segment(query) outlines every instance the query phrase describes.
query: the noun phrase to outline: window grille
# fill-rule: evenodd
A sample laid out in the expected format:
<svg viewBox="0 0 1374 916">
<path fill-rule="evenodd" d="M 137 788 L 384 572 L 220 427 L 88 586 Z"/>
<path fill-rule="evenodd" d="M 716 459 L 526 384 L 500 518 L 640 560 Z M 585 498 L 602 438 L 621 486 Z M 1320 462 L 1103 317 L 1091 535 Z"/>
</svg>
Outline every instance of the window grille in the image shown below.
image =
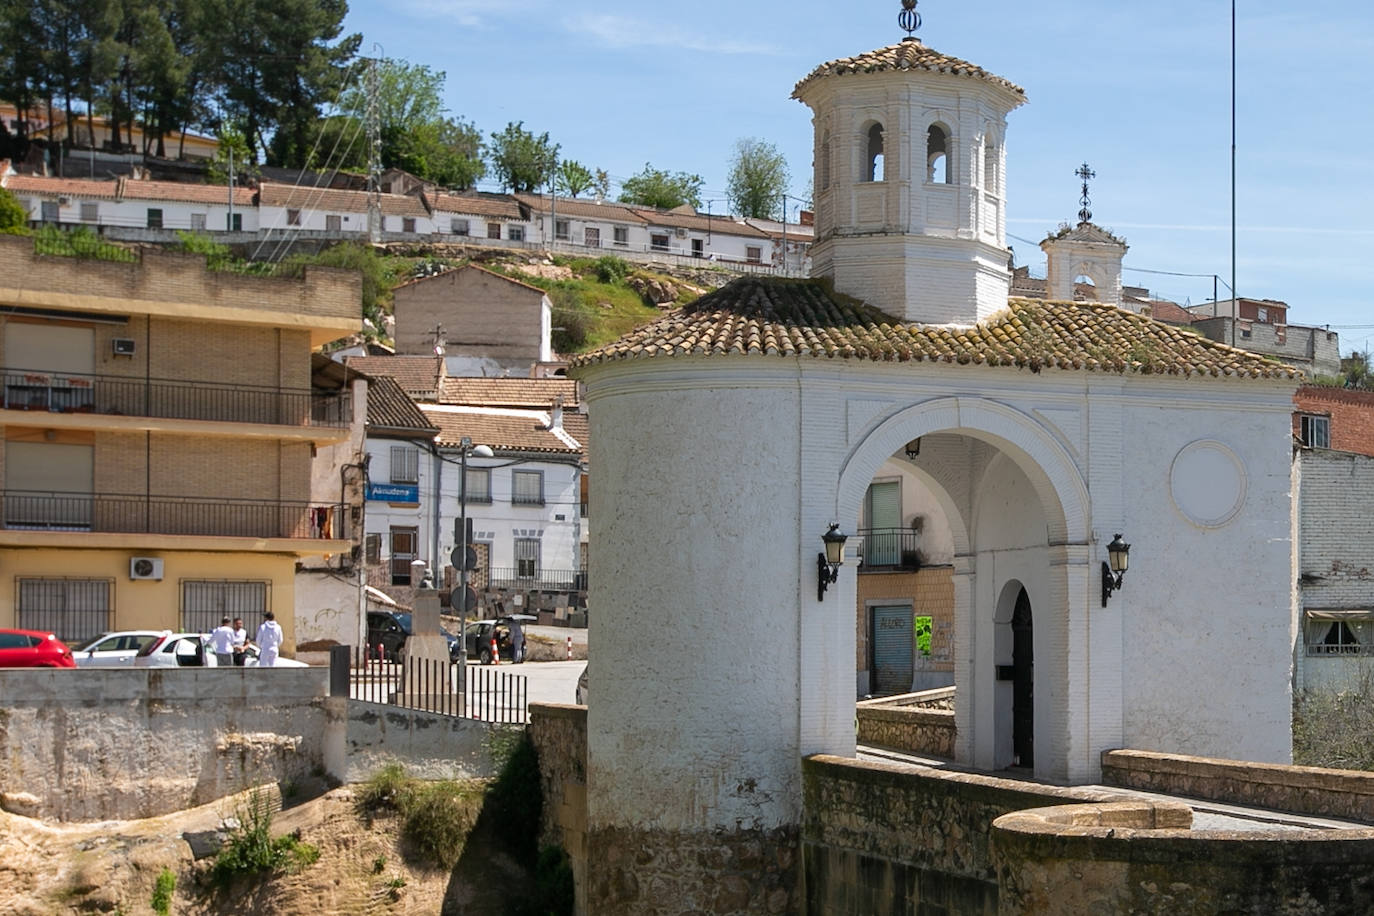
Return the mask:
<svg viewBox="0 0 1374 916">
<path fill-rule="evenodd" d="M 451 233 L 458 236 L 468 236 L 470 232 L 470 227 L 469 220 L 465 219 L 459 219 L 455 218 L 451 220 Z"/>
<path fill-rule="evenodd" d="M 512 504 L 525 505 L 543 505 L 544 501 L 543 488 L 543 473 L 539 471 L 517 471 L 512 472 Z"/>
<path fill-rule="evenodd" d="M 113 581 L 108 579 L 60 579 L 18 578 L 18 628 L 52 632 L 65 642 L 72 643 L 90 638 L 112 629 L 112 603 Z"/>
<path fill-rule="evenodd" d="M 391 464 L 390 483 L 418 483 L 419 473 L 419 451 L 416 447 L 404 446 L 392 446 L 391 451 Z"/>
<path fill-rule="evenodd" d="M 246 629 L 256 625 L 268 608 L 269 583 L 262 581 L 237 581 L 183 580 L 182 585 L 182 604 L 181 625 L 184 631 L 207 633 L 218 627 L 223 617 L 244 619 Z"/>
<path fill-rule="evenodd" d="M 540 540 L 531 538 L 517 538 L 514 542 L 514 555 L 516 563 L 517 576 L 521 578 L 536 578 L 539 572 L 540 560 Z"/>
<path fill-rule="evenodd" d="M 491 503 L 490 477 L 490 470 L 485 468 L 469 468 L 467 469 L 466 486 L 466 502 L 471 503 Z"/>
</svg>

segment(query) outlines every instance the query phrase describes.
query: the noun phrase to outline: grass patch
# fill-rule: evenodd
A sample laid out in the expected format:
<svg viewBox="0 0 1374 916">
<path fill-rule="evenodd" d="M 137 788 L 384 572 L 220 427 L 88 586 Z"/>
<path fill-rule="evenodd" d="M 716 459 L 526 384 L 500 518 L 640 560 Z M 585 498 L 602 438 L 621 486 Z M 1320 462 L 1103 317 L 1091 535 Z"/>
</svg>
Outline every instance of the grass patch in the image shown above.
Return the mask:
<svg viewBox="0 0 1374 916">
<path fill-rule="evenodd" d="M 34 251 L 40 255 L 77 258 L 93 260 L 133 263 L 139 260 L 137 253 L 133 250 L 104 240 L 84 226 L 68 231 L 46 224 L 34 236 Z"/>
<path fill-rule="evenodd" d="M 280 873 L 295 873 L 318 861 L 320 849 L 292 834 L 275 838 L 271 837 L 272 810 L 266 793 L 254 792 L 238 813 L 239 824 L 216 856 L 208 875 L 210 885 L 221 891 L 229 889 L 240 879 L 250 878 L 258 879 Z"/>
<path fill-rule="evenodd" d="M 163 867 L 156 878 L 150 905 L 154 912 L 161 916 L 170 916 L 172 903 L 177 881 L 176 876 L 170 869 Z"/>
<path fill-rule="evenodd" d="M 376 772 L 357 792 L 357 805 L 360 816 L 369 817 L 384 813 L 393 813 L 402 818 L 401 837 L 406 840 L 418 860 L 434 866 L 451 869 L 457 862 L 480 811 L 485 785 L 478 781 L 460 781 L 450 780 L 427 782 L 409 777 L 399 764 L 389 764 Z"/>
<path fill-rule="evenodd" d="M 1351 689 L 1309 688 L 1294 695 L 1293 722 L 1293 758 L 1296 765 L 1363 770 L 1374 770 L 1374 744 L 1367 739 L 1374 731 L 1374 684 L 1366 673 Z"/>
</svg>

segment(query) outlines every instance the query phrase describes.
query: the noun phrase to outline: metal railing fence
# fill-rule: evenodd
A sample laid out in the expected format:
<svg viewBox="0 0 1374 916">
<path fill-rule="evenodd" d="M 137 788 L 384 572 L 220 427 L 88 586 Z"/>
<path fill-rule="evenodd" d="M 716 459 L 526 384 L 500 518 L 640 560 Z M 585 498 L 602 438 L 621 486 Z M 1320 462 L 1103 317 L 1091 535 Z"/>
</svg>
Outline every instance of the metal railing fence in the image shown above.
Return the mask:
<svg viewBox="0 0 1374 916">
<path fill-rule="evenodd" d="M 434 714 L 507 724 L 525 724 L 528 720 L 528 696 L 526 678 L 501 669 L 470 663 L 465 666 L 466 683 L 461 683 L 457 664 L 441 660 L 408 658 L 403 651 L 399 657 L 388 657 L 381 645 L 354 650 L 340 657 L 350 661 L 347 672 L 348 695 L 351 699 L 395 706 Z M 330 681 L 342 681 L 337 670 Z M 332 666 L 338 664 L 337 657 L 331 659 Z"/>
<path fill-rule="evenodd" d="M 2 490 L 3 524 L 8 529 L 235 537 L 311 539 L 347 539 L 349 535 L 349 514 L 346 506 L 285 501 L 156 496 L 137 494 L 95 494 Z"/>
</svg>

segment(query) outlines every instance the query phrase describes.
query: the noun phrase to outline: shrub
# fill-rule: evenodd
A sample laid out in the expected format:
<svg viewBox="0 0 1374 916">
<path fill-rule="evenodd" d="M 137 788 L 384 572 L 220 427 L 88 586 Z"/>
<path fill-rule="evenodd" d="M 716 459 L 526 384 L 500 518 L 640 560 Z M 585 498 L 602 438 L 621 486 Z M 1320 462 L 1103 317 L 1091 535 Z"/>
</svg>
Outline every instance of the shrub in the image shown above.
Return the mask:
<svg viewBox="0 0 1374 916">
<path fill-rule="evenodd" d="M 363 812 L 373 812 L 381 810 L 402 811 L 415 789 L 415 781 L 408 777 L 403 767 L 397 763 L 391 763 L 384 766 L 372 775 L 357 792 L 357 807 Z"/>
<path fill-rule="evenodd" d="M 229 247 L 217 242 L 207 235 L 201 233 L 178 231 L 179 243 L 176 250 L 185 253 L 205 255 L 207 268 L 211 270 L 225 270 L 232 266 L 235 260 Z"/>
<path fill-rule="evenodd" d="M 21 235 L 28 234 L 27 223 L 28 214 L 24 207 L 13 194 L 4 188 L 0 188 L 0 234 L 12 234 Z"/>
<path fill-rule="evenodd" d="M 630 271 L 630 265 L 622 258 L 612 255 L 606 255 L 597 259 L 594 264 L 594 270 L 599 282 L 610 284 L 624 281 Z"/>
<path fill-rule="evenodd" d="M 137 255 L 134 251 L 116 244 L 106 242 L 93 233 L 88 227 L 82 226 L 67 232 L 54 225 L 45 225 L 35 234 L 35 250 L 39 255 L 70 257 L 131 263 L 137 261 Z"/>
<path fill-rule="evenodd" d="M 170 869 L 164 867 L 159 873 L 155 881 L 151 902 L 151 908 L 160 916 L 169 916 L 177 881 L 176 876 Z"/>
<path fill-rule="evenodd" d="M 537 750 L 527 736 L 523 734 L 488 791 L 487 802 L 494 817 L 498 835 L 514 858 L 528 862 L 536 861 L 543 799 Z"/>
<path fill-rule="evenodd" d="M 451 869 L 457 864 L 467 838 L 475 823 L 480 806 L 480 790 L 476 787 L 449 780 L 427 784 L 410 795 L 403 814 L 405 819 L 401 835 L 411 842 L 423 858 L 440 867 Z"/>
<path fill-rule="evenodd" d="M 319 849 L 293 835 L 271 838 L 272 811 L 266 793 L 253 792 L 246 806 L 238 812 L 239 824 L 216 856 L 209 874 L 210 883 L 221 890 L 228 889 L 238 878 L 257 877 L 279 873 L 293 873 L 315 863 L 319 857 Z"/>
<path fill-rule="evenodd" d="M 1294 764 L 1346 769 L 1374 770 L 1374 746 L 1367 737 L 1374 732 L 1374 684 L 1368 673 L 1346 691 L 1329 688 L 1309 688 L 1294 695 L 1293 724 L 1293 750 Z"/>
</svg>

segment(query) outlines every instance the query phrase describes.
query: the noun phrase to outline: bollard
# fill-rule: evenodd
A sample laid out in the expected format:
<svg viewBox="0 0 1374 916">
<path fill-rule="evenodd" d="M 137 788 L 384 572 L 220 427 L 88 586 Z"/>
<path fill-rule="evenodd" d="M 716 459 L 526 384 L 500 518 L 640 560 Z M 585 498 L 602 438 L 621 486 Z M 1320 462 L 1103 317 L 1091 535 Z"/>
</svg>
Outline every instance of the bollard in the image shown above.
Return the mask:
<svg viewBox="0 0 1374 916">
<path fill-rule="evenodd" d="M 567 660 L 573 660 L 573 641 L 571 636 L 568 635 L 566 643 L 566 656 Z"/>
</svg>

